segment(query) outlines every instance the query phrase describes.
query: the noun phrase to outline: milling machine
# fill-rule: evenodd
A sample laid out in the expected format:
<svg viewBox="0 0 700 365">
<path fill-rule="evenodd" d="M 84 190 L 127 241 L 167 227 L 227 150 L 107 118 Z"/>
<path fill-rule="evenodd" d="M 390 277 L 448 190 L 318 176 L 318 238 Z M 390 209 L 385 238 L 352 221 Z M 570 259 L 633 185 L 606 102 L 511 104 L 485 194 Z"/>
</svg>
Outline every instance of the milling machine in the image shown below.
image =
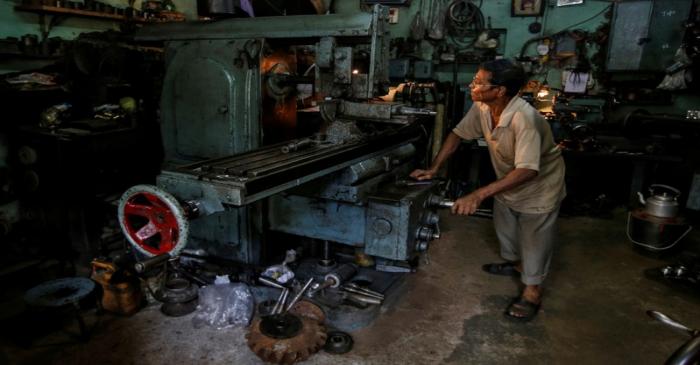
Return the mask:
<svg viewBox="0 0 700 365">
<path fill-rule="evenodd" d="M 143 257 L 180 253 L 183 249 L 204 250 L 209 255 L 252 264 L 260 263 L 262 246 L 275 244 L 265 238 L 272 231 L 352 246 L 377 260 L 387 269 L 414 260 L 439 234 L 437 213 L 429 205 L 433 185 L 401 183 L 422 156 L 435 114 L 433 110 L 377 100 L 388 91 L 388 8 L 377 5 L 368 13 L 349 15 L 311 15 L 219 20 L 206 23 L 175 23 L 144 27 L 137 36 L 140 41 L 165 41 L 167 66 L 161 101 L 162 133 L 166 162 L 156 186 L 138 185 L 124 192 L 119 207 L 119 220 L 128 241 Z M 310 133 L 304 133 L 300 115 L 317 115 L 321 123 Z M 316 108 L 297 110 L 297 96 L 307 90 Z"/>
</svg>

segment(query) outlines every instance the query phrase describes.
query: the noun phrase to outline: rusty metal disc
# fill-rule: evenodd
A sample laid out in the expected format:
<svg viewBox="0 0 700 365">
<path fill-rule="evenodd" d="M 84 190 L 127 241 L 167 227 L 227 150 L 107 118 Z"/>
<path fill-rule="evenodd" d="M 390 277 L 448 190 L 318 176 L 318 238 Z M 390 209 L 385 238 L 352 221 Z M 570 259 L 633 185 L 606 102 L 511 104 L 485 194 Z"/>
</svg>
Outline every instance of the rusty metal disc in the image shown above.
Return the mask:
<svg viewBox="0 0 700 365">
<path fill-rule="evenodd" d="M 250 328 L 250 332 L 246 335 L 248 347 L 261 359 L 266 362 L 278 364 L 292 364 L 306 360 L 313 354 L 317 352 L 323 347 L 326 342 L 327 336 L 325 326 L 313 319 L 288 313 L 287 315 L 297 317 L 301 323 L 301 327 L 296 335 L 288 338 L 278 339 L 266 336 L 261 329 L 261 324 L 264 319 L 259 318 L 254 321 Z"/>
<path fill-rule="evenodd" d="M 305 300 L 301 300 L 296 303 L 289 311 L 291 313 L 299 316 L 304 317 L 315 320 L 320 323 L 324 323 L 326 318 L 325 314 L 322 308 L 315 304 L 309 301 Z"/>
<path fill-rule="evenodd" d="M 302 326 L 301 317 L 287 313 L 282 314 L 278 314 L 262 317 L 259 326 L 261 331 L 265 336 L 276 339 L 285 339 L 292 338 L 301 332 Z"/>
</svg>

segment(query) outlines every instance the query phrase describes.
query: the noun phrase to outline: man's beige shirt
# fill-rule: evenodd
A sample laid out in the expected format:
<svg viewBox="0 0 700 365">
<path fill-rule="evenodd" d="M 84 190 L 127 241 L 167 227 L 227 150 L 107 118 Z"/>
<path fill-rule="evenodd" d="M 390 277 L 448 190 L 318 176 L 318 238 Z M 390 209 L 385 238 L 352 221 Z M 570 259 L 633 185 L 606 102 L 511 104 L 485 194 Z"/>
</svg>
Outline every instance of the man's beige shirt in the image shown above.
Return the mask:
<svg viewBox="0 0 700 365">
<path fill-rule="evenodd" d="M 502 113 L 497 128 L 492 128 L 492 120 L 488 105 L 476 101 L 469 111 L 455 128 L 453 132 L 463 139 L 476 139 L 483 136 L 487 143 L 492 163 L 499 180 L 516 168 L 523 168 L 538 171 L 538 176 L 524 184 L 496 195 L 495 199 L 516 211 L 524 213 L 547 213 L 553 211 L 566 195 L 564 180 L 565 174 L 565 165 L 559 149 L 555 144 L 550 126 L 537 110 L 521 98 L 516 96 L 511 100 Z"/>
</svg>

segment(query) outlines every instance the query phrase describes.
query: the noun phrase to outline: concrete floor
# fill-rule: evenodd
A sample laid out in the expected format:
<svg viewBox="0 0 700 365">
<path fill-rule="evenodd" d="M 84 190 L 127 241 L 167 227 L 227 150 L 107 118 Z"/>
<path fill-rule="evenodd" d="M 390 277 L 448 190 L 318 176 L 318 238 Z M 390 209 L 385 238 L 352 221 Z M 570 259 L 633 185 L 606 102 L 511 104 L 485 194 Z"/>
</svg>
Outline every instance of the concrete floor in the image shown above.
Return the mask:
<svg viewBox="0 0 700 365">
<path fill-rule="evenodd" d="M 407 290 L 398 304 L 388 310 L 370 327 L 354 333 L 355 349 L 346 355 L 330 355 L 322 352 L 310 357 L 308 364 L 661 364 L 685 339 L 683 335 L 654 322 L 644 314 L 647 309 L 658 309 L 696 328 L 700 327 L 700 298 L 644 278 L 643 269 L 665 265 L 666 261 L 634 252 L 625 235 L 625 213 L 620 211 L 610 219 L 578 217 L 560 219 L 560 236 L 542 310 L 534 321 L 526 324 L 509 322 L 502 314 L 510 298 L 518 293 L 518 282 L 512 278 L 489 275 L 481 271 L 481 264 L 500 260 L 491 221 L 479 218 L 443 216 L 443 237 L 432 245 L 428 264 L 408 279 Z M 89 343 L 50 345 L 67 339 L 61 332 L 37 340 L 32 348 L 19 348 L 5 342 L 0 351 L 0 363 L 87 364 L 254 364 L 261 363 L 245 344 L 245 329 L 227 329 L 193 328 L 191 317 L 169 318 L 160 314 L 157 306 L 151 306 L 129 318 L 101 316 Z M 700 234 L 696 231 L 686 238 L 686 244 L 697 245 L 700 241 Z M 89 315 L 88 322 L 95 323 L 96 317 Z"/>
</svg>

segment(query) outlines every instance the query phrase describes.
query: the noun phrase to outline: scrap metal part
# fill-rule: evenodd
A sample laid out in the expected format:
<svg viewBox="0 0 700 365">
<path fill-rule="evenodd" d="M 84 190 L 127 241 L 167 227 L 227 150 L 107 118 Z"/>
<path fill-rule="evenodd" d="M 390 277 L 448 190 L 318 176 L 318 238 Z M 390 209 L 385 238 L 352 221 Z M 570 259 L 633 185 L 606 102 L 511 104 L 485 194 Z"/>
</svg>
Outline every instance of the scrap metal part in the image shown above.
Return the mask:
<svg viewBox="0 0 700 365">
<path fill-rule="evenodd" d="M 313 354 L 319 351 L 326 344 L 327 335 L 325 326 L 321 323 L 314 319 L 289 313 L 278 315 L 268 316 L 256 319 L 251 326 L 250 331 L 246 337 L 249 348 L 261 359 L 266 362 L 278 364 L 292 364 L 306 360 Z M 282 327 L 286 323 L 293 323 L 295 327 L 300 323 L 300 328 L 296 328 L 291 332 L 281 328 L 275 332 L 279 334 L 288 333 L 295 333 L 287 338 L 273 338 L 263 333 L 263 327 L 269 332 L 269 327 L 274 326 L 270 321 L 276 321 L 280 315 L 279 322 Z M 291 318 L 295 320 L 286 320 Z"/>
<path fill-rule="evenodd" d="M 294 304 L 292 308 L 288 312 L 298 316 L 307 318 L 315 320 L 320 323 L 323 324 L 326 318 L 325 313 L 321 307 L 307 300 L 301 300 Z"/>
<path fill-rule="evenodd" d="M 333 331 L 328 333 L 327 341 L 324 347 L 324 350 L 329 353 L 336 354 L 343 354 L 349 352 L 353 347 L 354 343 L 353 339 L 350 334 L 340 331 Z"/>
</svg>

